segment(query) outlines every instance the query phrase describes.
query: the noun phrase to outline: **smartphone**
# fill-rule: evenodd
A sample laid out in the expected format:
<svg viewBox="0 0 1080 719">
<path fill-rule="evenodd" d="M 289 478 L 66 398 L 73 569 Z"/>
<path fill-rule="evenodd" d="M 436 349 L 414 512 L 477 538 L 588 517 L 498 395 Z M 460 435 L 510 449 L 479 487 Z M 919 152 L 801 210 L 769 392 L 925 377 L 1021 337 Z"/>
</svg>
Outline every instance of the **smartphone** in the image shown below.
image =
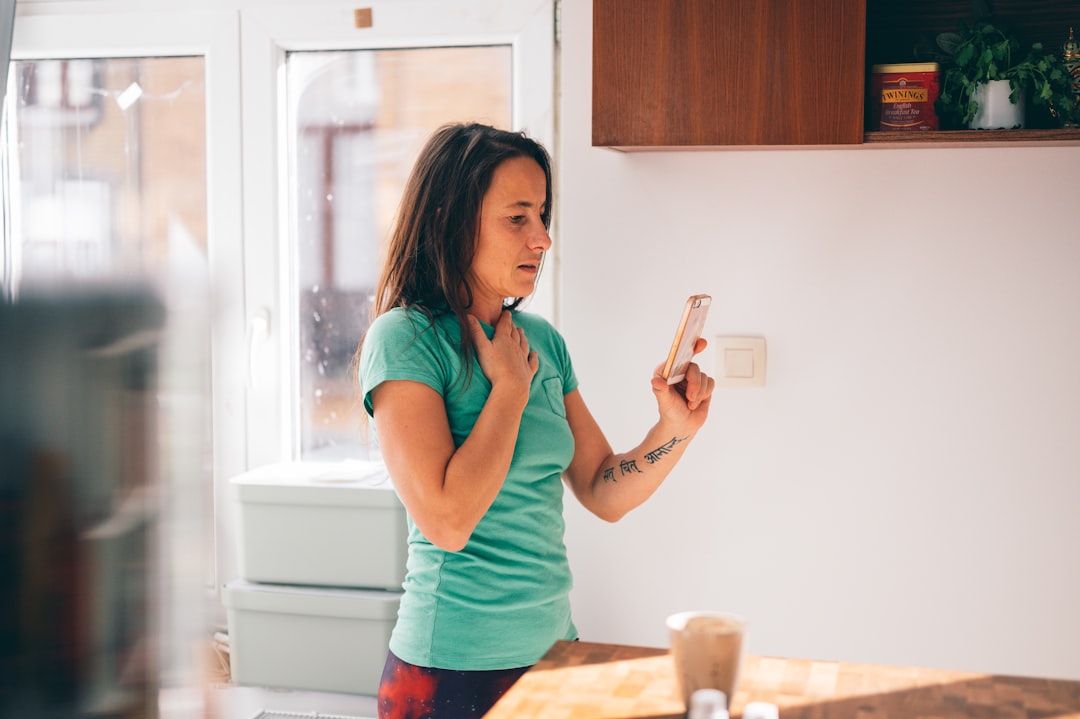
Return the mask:
<svg viewBox="0 0 1080 719">
<path fill-rule="evenodd" d="M 711 302 L 711 296 L 706 294 L 691 295 L 687 300 L 668 356 L 660 375 L 670 384 L 675 384 L 683 380 L 688 366 L 692 359 L 694 346 L 702 331 Z"/>
</svg>

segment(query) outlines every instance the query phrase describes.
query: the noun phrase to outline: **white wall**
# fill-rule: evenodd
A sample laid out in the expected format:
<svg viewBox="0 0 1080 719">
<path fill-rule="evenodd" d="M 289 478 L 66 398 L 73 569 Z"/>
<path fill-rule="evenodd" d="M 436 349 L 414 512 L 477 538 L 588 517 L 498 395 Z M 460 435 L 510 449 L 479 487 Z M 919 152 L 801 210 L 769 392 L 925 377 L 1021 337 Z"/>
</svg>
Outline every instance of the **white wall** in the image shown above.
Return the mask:
<svg viewBox="0 0 1080 719">
<path fill-rule="evenodd" d="M 753 653 L 1080 678 L 1080 225 L 1077 220 L 1080 147 L 725 151 L 627 154 L 591 147 L 591 2 L 564 1 L 558 161 L 561 322 L 576 363 L 582 393 L 618 451 L 638 441 L 656 414 L 647 379 L 665 351 L 685 294 L 708 291 L 715 299 L 705 334 L 763 334 L 768 342 L 768 387 L 717 391 L 708 423 L 671 477 L 650 502 L 613 526 L 588 515 L 567 495 L 568 545 L 575 576 L 574 613 L 583 639 L 664 646 L 663 617 L 682 608 L 715 608 L 741 612 L 749 618 L 748 650 Z"/>
</svg>

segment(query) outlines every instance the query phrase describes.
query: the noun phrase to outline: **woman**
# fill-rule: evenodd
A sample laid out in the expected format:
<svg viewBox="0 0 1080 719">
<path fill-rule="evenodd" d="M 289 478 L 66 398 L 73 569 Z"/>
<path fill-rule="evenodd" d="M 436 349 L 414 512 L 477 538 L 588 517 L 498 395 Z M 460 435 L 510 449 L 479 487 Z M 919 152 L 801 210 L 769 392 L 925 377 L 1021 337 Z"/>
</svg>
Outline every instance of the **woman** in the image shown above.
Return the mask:
<svg viewBox="0 0 1080 719">
<path fill-rule="evenodd" d="M 547 231 L 553 207 L 550 158 L 542 146 L 523 135 L 476 124 L 457 124 L 437 130 L 422 151 L 406 187 L 376 295 L 374 318 L 358 350 L 358 376 L 365 410 L 372 417 L 384 460 L 409 517 L 409 557 L 403 595 L 379 692 L 379 717 L 481 717 L 507 688 L 558 639 L 577 639 L 568 601 L 571 579 L 563 540 L 563 480 L 582 504 L 603 519 L 615 521 L 649 497 L 670 471 L 707 416 L 714 381 L 693 364 L 681 385 L 670 386 L 656 375 L 652 380 L 660 417 L 639 446 L 615 455 L 582 399 L 563 338 L 543 318 L 517 311 L 520 302 L 531 294 L 551 241 Z"/>
</svg>

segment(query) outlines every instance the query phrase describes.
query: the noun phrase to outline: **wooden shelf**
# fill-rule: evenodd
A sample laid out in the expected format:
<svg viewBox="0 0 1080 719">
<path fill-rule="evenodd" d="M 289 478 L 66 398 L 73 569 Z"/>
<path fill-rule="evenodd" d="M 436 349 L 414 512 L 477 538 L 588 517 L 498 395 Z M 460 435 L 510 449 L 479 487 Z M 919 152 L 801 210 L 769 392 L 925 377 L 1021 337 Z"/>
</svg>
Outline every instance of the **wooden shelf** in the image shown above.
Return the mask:
<svg viewBox="0 0 1080 719">
<path fill-rule="evenodd" d="M 919 132 L 891 132 L 873 131 L 864 133 L 863 144 L 872 146 L 893 145 L 913 146 L 920 145 L 937 147 L 946 146 L 965 146 L 1044 145 L 1048 146 L 1069 145 L 1080 145 L 1080 128 L 1062 129 L 982 130 L 925 131 Z"/>
</svg>

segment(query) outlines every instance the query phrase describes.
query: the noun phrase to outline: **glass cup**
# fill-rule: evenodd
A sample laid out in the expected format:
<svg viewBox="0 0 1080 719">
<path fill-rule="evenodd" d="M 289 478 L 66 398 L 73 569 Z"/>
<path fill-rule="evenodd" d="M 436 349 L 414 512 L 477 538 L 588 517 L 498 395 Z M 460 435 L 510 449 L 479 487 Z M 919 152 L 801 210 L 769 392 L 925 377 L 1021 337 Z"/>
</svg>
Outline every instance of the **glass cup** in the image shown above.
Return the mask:
<svg viewBox="0 0 1080 719">
<path fill-rule="evenodd" d="M 670 649 L 674 664 L 678 695 L 688 708 L 691 694 L 700 689 L 717 689 L 724 692 L 730 705 L 738 678 L 742 654 L 742 644 L 746 623 L 743 617 L 730 613 L 711 611 L 686 611 L 669 616 L 666 621 L 669 632 Z"/>
</svg>

